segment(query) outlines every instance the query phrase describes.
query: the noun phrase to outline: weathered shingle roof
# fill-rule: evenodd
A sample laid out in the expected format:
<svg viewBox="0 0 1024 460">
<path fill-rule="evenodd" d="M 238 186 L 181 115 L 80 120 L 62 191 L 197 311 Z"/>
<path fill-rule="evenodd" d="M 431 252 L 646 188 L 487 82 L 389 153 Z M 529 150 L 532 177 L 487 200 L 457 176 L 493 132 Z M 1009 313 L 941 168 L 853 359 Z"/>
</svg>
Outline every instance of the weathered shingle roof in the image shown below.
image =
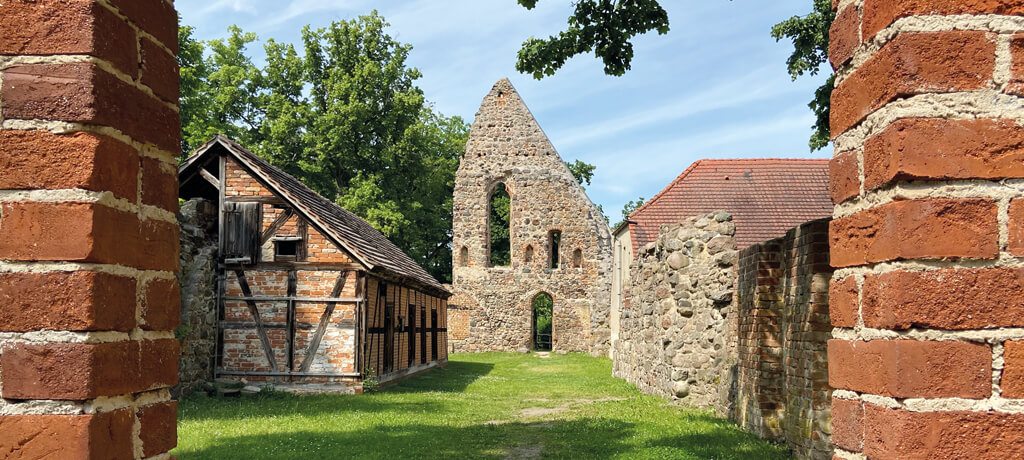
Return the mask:
<svg viewBox="0 0 1024 460">
<path fill-rule="evenodd" d="M 323 197 L 292 176 L 279 169 L 227 137 L 217 136 L 198 149 L 194 155 L 183 163 L 182 170 L 194 163 L 196 159 L 217 142 L 234 155 L 237 160 L 254 172 L 258 179 L 291 204 L 306 218 L 319 226 L 331 240 L 350 253 L 370 270 L 380 270 L 392 275 L 416 281 L 446 295 L 450 293 L 447 289 L 376 229 L 363 219 Z"/>
<path fill-rule="evenodd" d="M 634 254 L 644 245 L 655 240 L 662 225 L 676 223 L 686 218 L 722 209 L 733 214 L 738 245 L 741 249 L 763 241 L 784 236 L 787 230 L 808 221 L 832 216 L 833 208 L 828 189 L 828 160 L 806 159 L 737 159 L 733 160 L 701 160 L 694 163 L 662 191 L 630 215 L 630 231 Z"/>
</svg>

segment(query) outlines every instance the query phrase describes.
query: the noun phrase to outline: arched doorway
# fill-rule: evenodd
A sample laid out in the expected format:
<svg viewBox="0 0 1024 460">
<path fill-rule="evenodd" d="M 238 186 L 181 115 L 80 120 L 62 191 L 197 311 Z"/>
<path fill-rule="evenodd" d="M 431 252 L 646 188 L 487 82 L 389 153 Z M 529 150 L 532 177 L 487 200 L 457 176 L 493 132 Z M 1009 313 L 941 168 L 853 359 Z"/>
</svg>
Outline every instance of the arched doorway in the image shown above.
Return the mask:
<svg viewBox="0 0 1024 460">
<path fill-rule="evenodd" d="M 534 297 L 531 304 L 532 314 L 533 348 L 539 351 L 550 351 L 552 348 L 553 326 L 553 300 L 550 294 L 542 292 Z"/>
</svg>

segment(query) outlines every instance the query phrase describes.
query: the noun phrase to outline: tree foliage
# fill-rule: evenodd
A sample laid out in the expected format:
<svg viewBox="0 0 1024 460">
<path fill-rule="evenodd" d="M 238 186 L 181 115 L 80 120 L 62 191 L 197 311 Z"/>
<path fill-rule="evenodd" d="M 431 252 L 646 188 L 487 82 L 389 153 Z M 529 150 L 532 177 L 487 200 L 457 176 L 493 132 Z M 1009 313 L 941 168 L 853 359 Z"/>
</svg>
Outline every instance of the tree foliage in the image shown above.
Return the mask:
<svg viewBox="0 0 1024 460">
<path fill-rule="evenodd" d="M 415 83 L 422 74 L 405 63 L 412 46 L 398 42 L 386 33 L 387 22 L 375 12 L 353 20 L 335 22 L 322 29 L 303 28 L 301 49 L 269 39 L 263 46 L 266 56 L 265 65 L 256 66 L 247 49 L 258 37 L 231 26 L 227 39 L 199 42 L 191 38 L 191 29 L 185 26 L 179 36 L 180 46 L 189 53 L 180 58 L 183 71 L 183 146 L 188 152 L 219 132 L 235 139 L 275 165 L 298 178 L 318 192 L 365 219 L 439 280 L 450 281 L 452 201 L 455 172 L 468 135 L 469 126 L 460 117 L 446 117 L 433 110 Z"/>
<path fill-rule="evenodd" d="M 568 20 L 567 30 L 546 39 L 529 38 L 518 52 L 517 70 L 531 75 L 538 79 L 552 75 L 563 66 L 569 58 L 592 51 L 605 63 L 605 74 L 621 76 L 629 69 L 633 54 L 632 37 L 653 30 L 665 35 L 669 30 L 668 15 L 657 0 L 580 0 L 575 3 L 575 12 Z M 794 51 L 787 61 L 788 70 L 794 80 L 805 74 L 816 75 L 828 59 L 829 30 L 836 14 L 832 10 L 832 0 L 812 0 L 812 12 L 805 16 L 796 16 L 776 24 L 770 33 L 777 41 L 787 37 L 793 40 Z M 834 87 L 834 75 L 826 83 L 817 89 L 809 106 L 817 117 L 809 143 L 811 150 L 818 150 L 828 145 L 830 138 L 829 118 L 831 93 Z M 517 0 L 519 4 L 529 9 L 534 8 L 538 0 Z"/>
<path fill-rule="evenodd" d="M 626 203 L 621 211 L 621 220 L 611 227 L 613 229 L 617 228 L 624 223 L 625 223 L 631 213 L 640 208 L 646 201 L 644 197 L 640 197 L 634 201 L 630 201 Z"/>
<path fill-rule="evenodd" d="M 518 54 L 516 69 L 521 72 L 531 74 L 537 79 L 552 75 L 565 64 L 568 59 L 577 55 L 592 52 L 604 63 L 605 74 L 620 76 L 630 69 L 634 52 L 631 40 L 638 35 L 654 30 L 661 34 L 667 34 L 669 30 L 669 21 L 667 13 L 656 0 L 576 0 L 574 14 L 568 18 L 568 28 L 557 35 L 542 39 L 532 37 L 524 42 Z M 518 4 L 533 10 L 538 0 L 518 0 Z"/>
<path fill-rule="evenodd" d="M 832 10 L 832 0 L 813 0 L 813 11 L 805 16 L 795 16 L 777 24 L 772 29 L 771 34 L 777 40 L 791 38 L 795 50 L 787 60 L 787 65 L 790 75 L 794 80 L 806 74 L 815 75 L 828 63 L 829 31 L 836 14 Z M 831 93 L 834 87 L 835 79 L 834 75 L 815 91 L 814 99 L 808 104 L 816 116 L 815 130 L 810 139 L 809 144 L 811 151 L 826 147 L 831 139 L 829 122 Z"/>
</svg>

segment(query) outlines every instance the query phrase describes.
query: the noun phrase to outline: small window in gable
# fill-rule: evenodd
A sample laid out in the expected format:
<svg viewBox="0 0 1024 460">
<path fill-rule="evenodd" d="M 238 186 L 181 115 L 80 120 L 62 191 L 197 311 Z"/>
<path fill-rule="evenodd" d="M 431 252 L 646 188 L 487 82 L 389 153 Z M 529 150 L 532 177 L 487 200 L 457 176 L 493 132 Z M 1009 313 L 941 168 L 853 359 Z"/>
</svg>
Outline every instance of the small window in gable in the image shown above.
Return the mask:
<svg viewBox="0 0 1024 460">
<path fill-rule="evenodd" d="M 524 258 L 524 262 L 527 264 L 531 264 L 533 261 L 534 253 L 534 249 L 532 245 L 528 245 L 525 251 Z"/>
<path fill-rule="evenodd" d="M 549 268 L 556 269 L 559 267 L 559 256 L 560 250 L 561 230 L 553 230 L 549 232 Z"/>
<path fill-rule="evenodd" d="M 581 249 L 576 248 L 573 252 L 572 261 L 572 266 L 575 268 L 582 268 L 582 253 Z"/>
<path fill-rule="evenodd" d="M 278 236 L 273 239 L 274 249 L 274 261 L 297 261 L 299 255 L 300 243 L 302 243 L 302 238 L 294 236 Z"/>
</svg>

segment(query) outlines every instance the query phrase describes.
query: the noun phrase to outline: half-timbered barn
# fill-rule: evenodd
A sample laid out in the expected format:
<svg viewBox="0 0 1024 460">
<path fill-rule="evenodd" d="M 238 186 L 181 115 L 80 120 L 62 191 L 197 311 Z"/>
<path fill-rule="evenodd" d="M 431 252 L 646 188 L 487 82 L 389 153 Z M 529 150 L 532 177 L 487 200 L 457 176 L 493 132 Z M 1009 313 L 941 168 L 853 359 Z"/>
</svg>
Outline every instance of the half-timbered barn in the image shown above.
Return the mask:
<svg viewBox="0 0 1024 460">
<path fill-rule="evenodd" d="M 382 383 L 447 363 L 447 298 L 452 294 L 370 224 L 311 190 L 303 183 L 227 138 L 219 135 L 200 148 L 179 167 L 180 194 L 183 199 L 203 198 L 219 204 L 218 307 L 217 349 L 215 353 L 215 376 L 288 384 L 359 392 L 364 378 L 371 375 Z"/>
</svg>

